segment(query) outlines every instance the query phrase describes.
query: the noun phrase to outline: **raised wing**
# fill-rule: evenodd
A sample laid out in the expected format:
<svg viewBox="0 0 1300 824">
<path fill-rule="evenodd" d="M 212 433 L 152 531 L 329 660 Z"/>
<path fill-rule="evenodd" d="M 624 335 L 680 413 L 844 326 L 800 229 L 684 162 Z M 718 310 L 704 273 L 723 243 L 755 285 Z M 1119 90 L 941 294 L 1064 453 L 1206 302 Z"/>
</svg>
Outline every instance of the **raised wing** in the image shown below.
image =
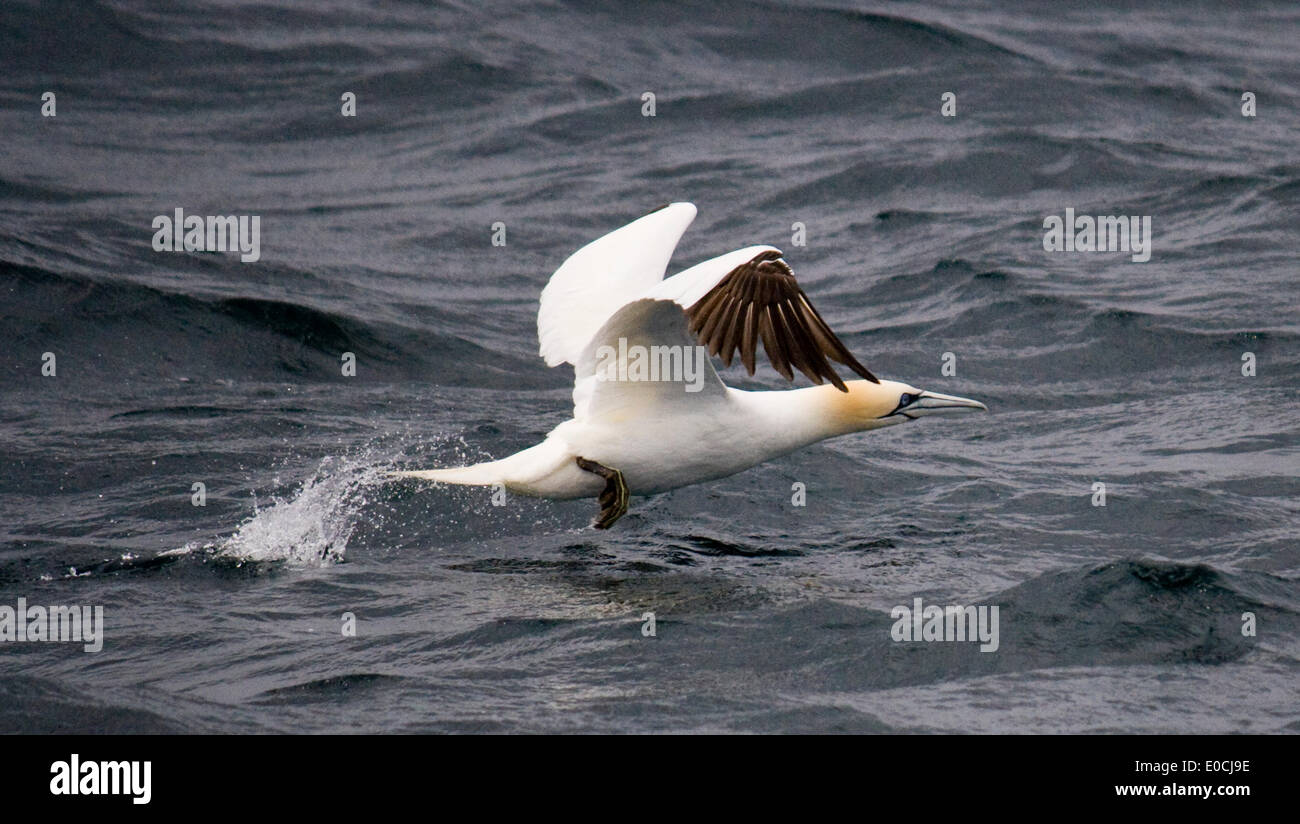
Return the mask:
<svg viewBox="0 0 1300 824">
<path fill-rule="evenodd" d="M 709 261 L 713 268 L 705 268 L 675 288 L 672 283 L 692 270 L 667 280 L 653 292 L 678 292 L 677 300 L 688 309 L 689 331 L 730 367 L 737 348 L 749 374 L 754 374 L 757 344 L 760 338 L 772 366 L 788 380 L 793 380 L 792 368 L 797 368 L 816 384 L 828 380 L 843 392 L 848 390 L 827 359 L 841 363 L 866 379 L 878 383 L 878 379 L 853 356 L 823 320 L 796 281 L 781 252 L 771 247 L 756 247 L 760 250 L 718 278 L 718 262 L 729 265 L 753 251 L 754 247 Z"/>
<path fill-rule="evenodd" d="M 682 307 L 670 300 L 641 299 L 631 302 L 616 312 L 594 335 L 575 362 L 574 417 L 580 420 L 591 418 L 625 421 L 643 416 L 663 414 L 666 406 L 705 404 L 725 397 L 726 390 L 704 349 L 688 331 L 686 314 Z"/>
<path fill-rule="evenodd" d="M 662 281 L 669 260 L 677 243 L 696 215 L 695 205 L 673 202 L 596 240 L 575 252 L 555 271 L 542 293 L 538 317 L 539 353 L 550 367 L 566 362 L 575 363 L 596 332 L 620 307 L 640 297 Z"/>
</svg>

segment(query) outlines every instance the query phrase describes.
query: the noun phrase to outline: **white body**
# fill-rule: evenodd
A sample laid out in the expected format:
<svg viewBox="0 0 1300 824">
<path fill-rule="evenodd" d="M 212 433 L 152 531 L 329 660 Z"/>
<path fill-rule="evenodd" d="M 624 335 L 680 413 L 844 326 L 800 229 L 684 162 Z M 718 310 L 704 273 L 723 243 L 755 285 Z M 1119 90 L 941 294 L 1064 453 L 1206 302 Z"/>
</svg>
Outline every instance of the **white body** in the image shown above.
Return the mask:
<svg viewBox="0 0 1300 824">
<path fill-rule="evenodd" d="M 725 477 L 824 439 L 855 430 L 837 424 L 837 418 L 825 414 L 826 406 L 839 400 L 828 394 L 843 395 L 830 386 L 773 392 L 752 392 L 730 388 L 675 415 L 655 414 L 655 410 L 615 420 L 604 419 L 569 420 L 556 427 L 542 443 L 502 460 L 464 468 L 411 474 L 416 477 L 462 483 L 500 484 L 517 493 L 556 499 L 567 499 L 596 496 L 604 488 L 604 480 L 577 467 L 577 456 L 620 470 L 632 494 L 646 495 Z M 879 427 L 902 422 L 900 418 L 879 422 Z"/>
</svg>

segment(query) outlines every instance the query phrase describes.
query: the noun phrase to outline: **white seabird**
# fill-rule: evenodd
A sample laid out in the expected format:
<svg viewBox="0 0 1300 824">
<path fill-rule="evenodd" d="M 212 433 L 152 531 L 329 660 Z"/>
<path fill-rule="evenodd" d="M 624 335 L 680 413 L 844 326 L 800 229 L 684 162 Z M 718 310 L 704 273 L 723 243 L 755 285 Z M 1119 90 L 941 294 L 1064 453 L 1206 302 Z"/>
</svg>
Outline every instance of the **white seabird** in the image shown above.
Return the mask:
<svg viewBox="0 0 1300 824">
<path fill-rule="evenodd" d="M 588 244 L 563 262 L 542 292 L 538 320 L 540 353 L 550 367 L 568 361 L 575 369 L 573 417 L 554 428 L 543 442 L 503 459 L 464 467 L 392 473 L 396 477 L 469 485 L 501 485 L 513 492 L 556 500 L 598 496 L 601 510 L 593 526 L 607 529 L 627 511 L 630 495 L 648 495 L 727 476 L 824 439 L 884 427 L 940 412 L 987 410 L 979 401 L 924 391 L 900 382 L 880 380 L 859 363 L 822 320 L 796 282 L 779 249 L 756 245 L 720 256 L 663 279 L 675 245 L 697 214 L 693 204 L 674 202 Z M 736 350 L 749 373 L 754 375 L 756 346 L 760 339 L 771 365 L 789 381 L 796 367 L 818 386 L 780 391 L 746 391 L 724 386 L 700 346 L 730 365 Z M 848 366 L 863 379 L 843 381 L 826 359 Z"/>
</svg>

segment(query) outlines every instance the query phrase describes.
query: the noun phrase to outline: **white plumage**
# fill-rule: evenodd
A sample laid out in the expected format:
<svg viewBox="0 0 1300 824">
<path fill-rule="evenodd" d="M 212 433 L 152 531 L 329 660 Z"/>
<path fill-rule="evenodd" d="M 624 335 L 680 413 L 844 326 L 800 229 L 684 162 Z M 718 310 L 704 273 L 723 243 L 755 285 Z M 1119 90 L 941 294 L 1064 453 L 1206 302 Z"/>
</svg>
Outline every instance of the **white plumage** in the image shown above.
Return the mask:
<svg viewBox="0 0 1300 824">
<path fill-rule="evenodd" d="M 693 204 L 674 202 L 600 238 L 574 253 L 556 270 L 542 293 L 538 317 L 539 352 L 548 365 L 574 364 L 574 417 L 556 427 L 542 443 L 503 459 L 467 467 L 395 473 L 397 477 L 476 485 L 501 484 L 518 493 L 558 499 L 603 495 L 601 526 L 608 526 L 625 511 L 627 494 L 650 494 L 726 476 L 828 437 L 887 426 L 943 410 L 984 409 L 977 401 L 922 391 L 903 383 L 875 380 L 824 326 L 792 308 L 801 301 L 815 315 L 774 246 L 755 246 L 718 256 L 664 279 L 667 264 L 679 239 L 697 214 Z M 814 361 L 828 357 L 846 363 L 873 380 L 858 380 L 784 391 L 749 392 L 726 387 L 699 346 L 709 328 L 731 322 L 733 343 L 749 338 L 751 348 L 762 330 L 764 349 L 780 370 L 773 346 L 785 352 L 785 360 L 820 382 Z M 635 349 L 694 353 L 693 370 L 645 379 L 609 372 L 609 352 Z M 715 334 L 727 359 L 734 351 L 724 328 Z M 760 330 L 763 312 L 770 311 L 771 326 Z"/>
</svg>

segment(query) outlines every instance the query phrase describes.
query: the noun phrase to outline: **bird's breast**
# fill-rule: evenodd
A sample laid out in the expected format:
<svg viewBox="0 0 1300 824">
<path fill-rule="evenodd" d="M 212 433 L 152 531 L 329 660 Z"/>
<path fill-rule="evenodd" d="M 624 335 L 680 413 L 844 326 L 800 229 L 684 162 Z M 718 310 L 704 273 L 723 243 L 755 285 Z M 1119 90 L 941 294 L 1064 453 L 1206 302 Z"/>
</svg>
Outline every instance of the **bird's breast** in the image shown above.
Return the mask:
<svg viewBox="0 0 1300 824">
<path fill-rule="evenodd" d="M 617 422 L 568 422 L 560 428 L 569 427 L 563 434 L 574 453 L 621 471 L 632 494 L 648 495 L 731 475 L 749 468 L 771 457 L 761 434 L 745 427 L 745 422 L 726 415 L 679 415 Z"/>
</svg>

